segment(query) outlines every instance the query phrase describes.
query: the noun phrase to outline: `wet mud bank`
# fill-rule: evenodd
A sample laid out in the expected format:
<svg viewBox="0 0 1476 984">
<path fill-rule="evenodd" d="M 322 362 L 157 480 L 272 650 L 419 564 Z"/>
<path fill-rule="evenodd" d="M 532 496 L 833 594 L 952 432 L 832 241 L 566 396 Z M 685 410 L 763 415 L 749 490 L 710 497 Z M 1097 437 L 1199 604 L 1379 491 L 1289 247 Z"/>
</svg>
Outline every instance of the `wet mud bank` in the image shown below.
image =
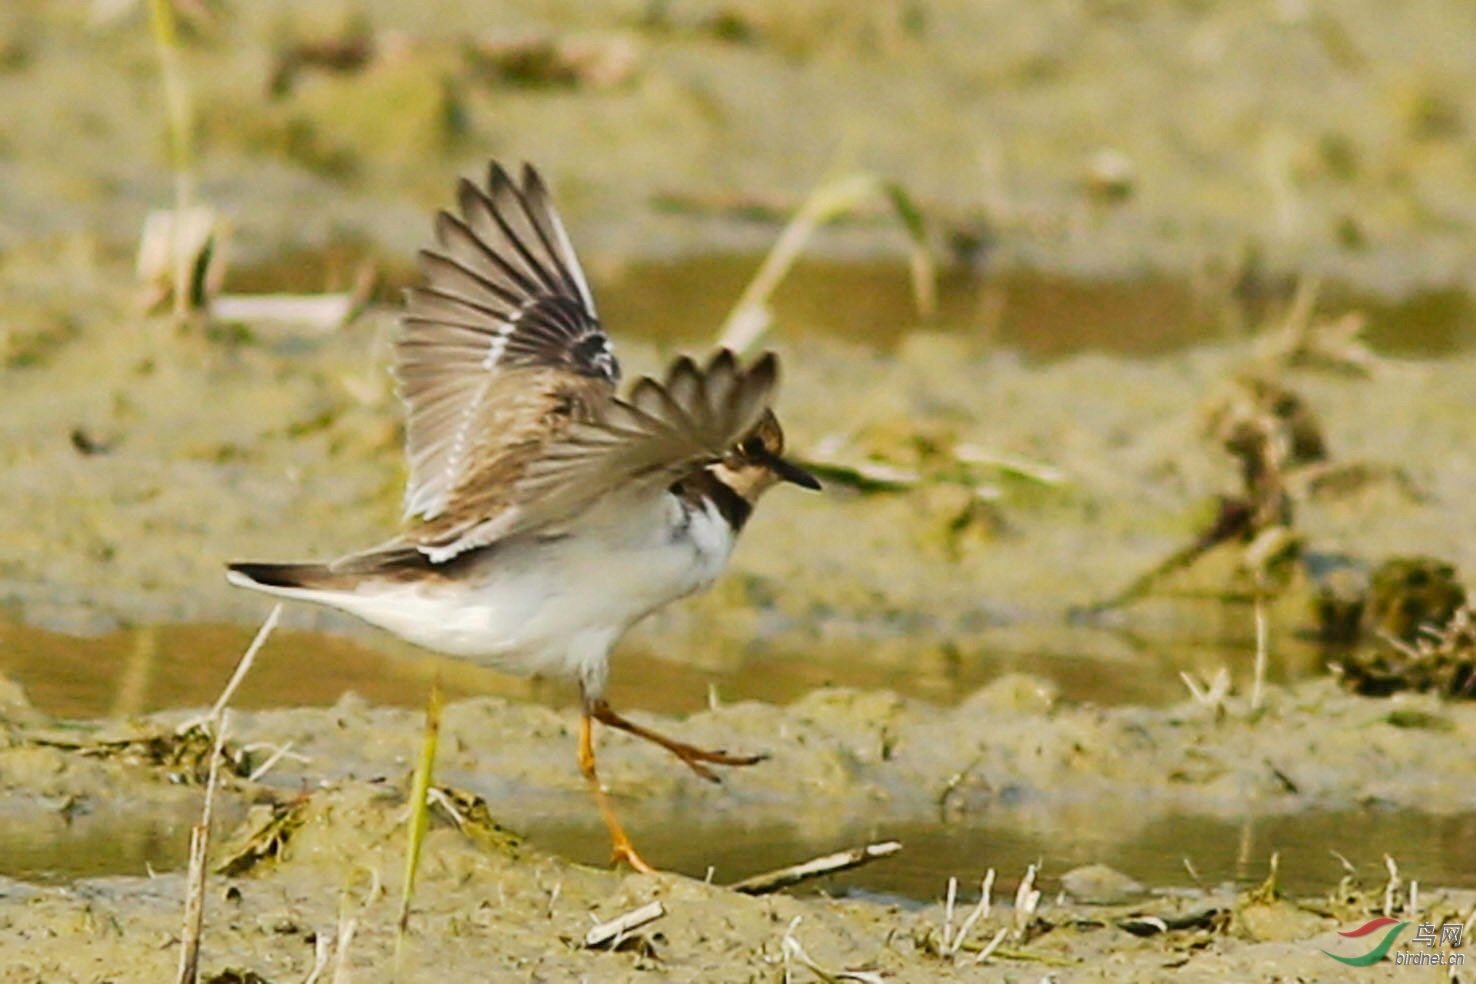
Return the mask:
<svg viewBox="0 0 1476 984">
<path fill-rule="evenodd" d="M 874 867 L 907 863 L 908 832 L 918 825 L 961 832 L 980 824 L 1039 833 L 1050 845 L 1114 842 L 1187 813 L 1228 818 L 1241 832 L 1270 817 L 1324 809 L 1413 808 L 1438 818 L 1468 810 L 1472 766 L 1448 752 L 1472 740 L 1476 709 L 1417 698 L 1398 703 L 1346 696 L 1326 681 L 1273 690 L 1259 715 L 1233 700 L 1222 715 L 1194 704 L 1163 710 L 1019 706 L 1039 681 L 1002 681 L 947 712 L 885 694 L 839 690 L 814 694 L 786 708 L 738 704 L 659 724 L 699 743 L 768 751 L 771 760 L 709 786 L 654 750 L 614 736 L 601 743 L 606 783 L 657 863 L 673 844 L 687 875 L 633 876 L 571 862 L 538 847 L 538 830 L 595 814 L 573 762 L 573 714 L 494 698 L 461 701 L 446 708 L 436 780 L 448 788 L 425 848 L 406 941 L 409 979 L 440 971 L 505 981 L 583 973 L 603 980 L 768 978 L 809 959 L 831 972 L 855 968 L 899 980 L 1008 980 L 1032 968 L 1064 973 L 1110 966 L 1116 980 L 1251 978 L 1270 965 L 1318 976 L 1346 925 L 1364 922 L 1419 880 L 1421 916 L 1442 923 L 1466 918 L 1476 894 L 1435 888 L 1407 858 L 1392 890 L 1380 846 L 1360 842 L 1356 826 L 1313 847 L 1257 840 L 1249 878 L 1216 878 L 1215 845 L 1174 844 L 1200 887 L 1145 886 L 1132 875 L 1046 855 L 1015 867 L 993 843 L 957 853 L 911 901 L 866 891 L 866 869 L 780 897 L 750 898 L 719 886 L 749 872 L 725 867 L 724 841 L 759 826 L 798 828 L 779 851 L 810 843 L 826 851 L 902 832 L 903 853 Z M 234 713 L 228 750 L 248 771 L 280 748 L 290 749 L 260 780 L 225 779 L 208 890 L 204 953 L 209 972 L 252 971 L 265 980 L 302 980 L 324 952 L 377 980 L 392 959 L 409 774 L 422 738 L 423 716 L 347 700 L 333 708 Z M 203 756 L 178 739 L 185 714 L 167 714 L 126 726 L 62 727 L 14 697 L 6 713 L 0 775 L 0 809 L 7 817 L 7 868 L 16 873 L 15 840 L 55 838 L 62 826 L 129 831 L 156 817 L 156 842 L 117 859 L 106 877 L 28 871 L 26 880 L 0 881 L 0 918 L 9 939 L 0 960 L 8 980 L 155 979 L 173 966 L 183 893 L 178 838 L 197 817 Z M 611 954 L 581 943 L 592 924 L 657 900 L 667 914 Z M 1306 853 L 1347 855 L 1348 871 L 1306 876 Z M 596 863 L 607 842 L 595 821 L 572 852 Z M 993 907 L 959 935 L 990 868 Z M 955 912 L 943 905 L 949 876 L 963 884 Z M 776 854 L 739 863 L 784 865 L 803 858 Z M 1028 866 L 1038 866 L 1023 896 L 1016 892 Z M 983 965 L 974 959 L 998 934 L 1001 938 Z M 1302 866 L 1294 889 L 1285 874 Z"/>
</svg>

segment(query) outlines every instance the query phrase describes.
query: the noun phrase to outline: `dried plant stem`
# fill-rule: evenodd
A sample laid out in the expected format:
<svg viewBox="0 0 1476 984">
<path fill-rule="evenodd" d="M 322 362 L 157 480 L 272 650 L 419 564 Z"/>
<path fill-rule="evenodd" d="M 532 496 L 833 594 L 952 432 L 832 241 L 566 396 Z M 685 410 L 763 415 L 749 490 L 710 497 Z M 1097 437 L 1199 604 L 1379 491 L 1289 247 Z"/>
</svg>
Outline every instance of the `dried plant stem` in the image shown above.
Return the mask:
<svg viewBox="0 0 1476 984">
<path fill-rule="evenodd" d="M 805 950 L 795 934 L 803 916 L 796 916 L 791 920 L 781 941 L 781 952 L 783 960 L 783 984 L 790 984 L 794 981 L 793 966 L 798 965 L 809 970 L 824 984 L 840 984 L 847 981 L 859 982 L 863 984 L 884 984 L 884 979 L 879 973 L 863 970 L 828 970 L 812 958 Z"/>
<path fill-rule="evenodd" d="M 1251 701 L 1251 712 L 1259 711 L 1262 705 L 1264 681 L 1268 663 L 1268 626 L 1266 610 L 1266 592 L 1263 578 L 1258 574 L 1256 580 L 1256 586 L 1254 602 L 1255 638 L 1256 649 Z"/>
<path fill-rule="evenodd" d="M 664 916 L 667 912 L 661 900 L 655 900 L 640 907 L 622 914 L 612 919 L 594 926 L 585 934 L 584 945 L 588 948 L 594 948 L 607 944 L 613 949 L 617 948 L 625 935 Z"/>
<path fill-rule="evenodd" d="M 945 900 L 942 949 L 945 953 L 949 952 L 952 922 L 956 903 L 957 889 L 957 877 L 949 877 Z"/>
<path fill-rule="evenodd" d="M 348 954 L 357 930 L 358 920 L 356 916 L 350 916 L 346 910 L 341 911 L 336 934 L 337 947 L 331 984 L 348 984 L 351 980 L 351 971 Z"/>
<path fill-rule="evenodd" d="M 1035 881 L 1038 871 L 1036 864 L 1030 864 L 1017 889 L 1012 919 L 1012 927 L 1016 937 L 1023 940 L 1031 921 L 1035 916 L 1041 897 L 1041 892 L 1035 888 Z"/>
<path fill-rule="evenodd" d="M 194 258 L 185 247 L 183 232 L 185 215 L 194 202 L 194 189 L 191 99 L 180 62 L 177 31 L 171 0 L 149 0 L 150 25 L 159 59 L 168 114 L 175 194 L 173 233 L 174 313 L 177 318 L 187 313 L 191 294 L 190 285 Z"/>
<path fill-rule="evenodd" d="M 180 63 L 177 31 L 171 0 L 149 0 L 150 25 L 159 58 L 170 128 L 171 157 L 175 173 L 176 205 L 181 211 L 193 201 L 193 154 L 190 134 L 192 113 L 191 100 Z"/>
<path fill-rule="evenodd" d="M 1385 854 L 1383 859 L 1389 876 L 1385 886 L 1382 914 L 1390 918 L 1399 906 L 1401 891 L 1403 887 L 1403 883 L 1397 863 L 1391 855 Z"/>
<path fill-rule="evenodd" d="M 723 328 L 721 345 L 742 354 L 756 345 L 768 327 L 767 301 L 803 250 L 806 243 L 817 228 L 830 218 L 843 213 L 875 193 L 876 183 L 872 175 L 861 174 L 823 183 L 808 198 L 785 227 L 735 305 Z"/>
<path fill-rule="evenodd" d="M 216 725 L 215 743 L 212 750 L 201 816 L 191 831 L 186 896 L 177 984 L 195 984 L 198 977 L 199 953 L 203 924 L 208 852 L 214 795 L 219 781 L 219 768 L 226 729 L 226 722 L 223 715 Z"/>
<path fill-rule="evenodd" d="M 982 919 L 987 918 L 991 910 L 992 903 L 991 899 L 992 889 L 996 876 L 995 869 L 989 868 L 981 886 L 981 895 L 979 901 L 965 918 L 956 935 L 949 937 L 955 893 L 956 879 L 950 878 L 948 903 L 945 914 L 944 934 L 941 949 L 944 954 L 951 956 L 958 952 L 976 924 Z"/>
<path fill-rule="evenodd" d="M 191 832 L 187 888 L 181 938 L 181 950 L 177 984 L 194 984 L 198 977 L 199 949 L 203 923 L 209 840 L 215 793 L 219 783 L 219 770 L 227 729 L 226 708 L 235 691 L 277 623 L 281 610 L 279 604 L 274 606 L 248 648 L 239 661 L 235 671 L 205 720 L 205 725 L 213 732 L 214 737 L 201 816 Z"/>
<path fill-rule="evenodd" d="M 333 944 L 333 971 L 330 981 L 334 984 L 350 984 L 352 977 L 349 952 L 362 916 L 372 907 L 383 893 L 383 887 L 378 869 L 367 865 L 359 865 L 349 872 L 340 891 L 338 918 L 336 927 L 332 934 Z M 353 911 L 354 902 L 353 893 L 355 878 L 361 870 L 369 877 L 368 889 L 357 911 Z"/>
<path fill-rule="evenodd" d="M 890 841 L 865 846 L 821 857 L 805 862 L 748 878 L 729 886 L 732 890 L 752 895 L 767 894 L 813 878 L 851 869 L 895 854 L 903 848 L 900 842 Z"/>
<path fill-rule="evenodd" d="M 1009 932 L 1009 927 L 1002 927 L 997 932 L 985 946 L 980 950 L 975 959 L 975 964 L 982 963 L 988 959 L 999 947 L 1002 944 Z"/>
<path fill-rule="evenodd" d="M 308 977 L 304 980 L 304 984 L 317 984 L 321 977 L 334 953 L 334 942 L 327 933 L 316 934 L 314 943 L 315 955 L 314 965 Z"/>
<path fill-rule="evenodd" d="M 284 758 L 292 754 L 291 750 L 294 742 L 288 741 L 283 745 L 276 748 L 272 751 L 268 758 L 253 770 L 248 777 L 251 782 L 258 782 L 277 764 Z M 306 757 L 299 755 L 292 755 L 295 759 L 306 762 Z"/>
<path fill-rule="evenodd" d="M 936 312 L 936 274 L 927 243 L 925 218 L 903 188 L 895 182 L 885 181 L 870 172 L 859 172 L 826 179 L 812 192 L 780 234 L 758 270 L 731 311 L 723 327 L 719 344 L 743 355 L 757 345 L 769 327 L 768 299 L 786 276 L 816 230 L 829 221 L 879 199 L 887 202 L 911 240 L 910 270 L 916 306 L 923 317 L 930 317 Z"/>
<path fill-rule="evenodd" d="M 210 711 L 209 720 L 217 722 L 252 666 L 257 655 L 277 625 L 283 607 L 279 602 L 272 609 L 238 663 L 233 674 Z"/>
</svg>

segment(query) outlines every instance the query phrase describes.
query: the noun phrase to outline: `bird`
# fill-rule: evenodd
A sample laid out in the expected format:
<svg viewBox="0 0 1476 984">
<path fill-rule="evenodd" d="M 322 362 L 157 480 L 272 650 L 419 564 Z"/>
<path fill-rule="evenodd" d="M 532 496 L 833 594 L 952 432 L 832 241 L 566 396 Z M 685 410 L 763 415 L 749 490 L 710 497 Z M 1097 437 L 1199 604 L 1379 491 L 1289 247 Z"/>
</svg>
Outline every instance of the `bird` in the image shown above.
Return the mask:
<svg viewBox="0 0 1476 984">
<path fill-rule="evenodd" d="M 461 178 L 454 207 L 435 214 L 435 246 L 419 251 L 420 283 L 407 291 L 391 368 L 404 412 L 408 472 L 401 531 L 385 543 L 324 563 L 230 562 L 226 575 L 232 585 L 338 609 L 424 648 L 511 673 L 573 679 L 581 694 L 577 760 L 611 838 L 613 863 L 653 872 L 621 825 L 598 775 L 593 734 L 595 722 L 658 744 L 706 780 L 719 781 L 713 766 L 750 767 L 766 757 L 699 748 L 643 727 L 617 713 L 605 697 L 612 649 L 630 626 L 667 604 L 708 587 L 721 573 L 758 499 L 779 482 L 819 490 L 813 474 L 784 456 L 784 432 L 774 411 L 780 360 L 770 351 L 748 361 L 723 348 L 701 362 L 681 355 L 658 377 L 644 376 L 620 393 L 621 369 L 576 254 L 545 183 L 535 168 L 525 163 L 517 180 L 493 160 L 483 183 Z"/>
</svg>

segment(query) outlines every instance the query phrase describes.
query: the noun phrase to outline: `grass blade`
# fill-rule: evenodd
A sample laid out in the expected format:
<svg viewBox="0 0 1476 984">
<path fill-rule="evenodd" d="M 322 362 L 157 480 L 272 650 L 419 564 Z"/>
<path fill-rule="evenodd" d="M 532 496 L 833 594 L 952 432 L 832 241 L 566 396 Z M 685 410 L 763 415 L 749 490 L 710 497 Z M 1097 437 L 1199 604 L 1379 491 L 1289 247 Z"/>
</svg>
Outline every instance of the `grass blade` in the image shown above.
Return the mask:
<svg viewBox="0 0 1476 984">
<path fill-rule="evenodd" d="M 407 846 L 401 905 L 397 923 L 395 947 L 395 979 L 399 979 L 402 965 L 403 945 L 408 923 L 419 857 L 428 823 L 428 797 L 438 745 L 442 705 L 442 696 L 438 680 L 432 684 L 427 704 L 425 729 L 421 755 L 413 778 L 407 826 Z"/>
</svg>

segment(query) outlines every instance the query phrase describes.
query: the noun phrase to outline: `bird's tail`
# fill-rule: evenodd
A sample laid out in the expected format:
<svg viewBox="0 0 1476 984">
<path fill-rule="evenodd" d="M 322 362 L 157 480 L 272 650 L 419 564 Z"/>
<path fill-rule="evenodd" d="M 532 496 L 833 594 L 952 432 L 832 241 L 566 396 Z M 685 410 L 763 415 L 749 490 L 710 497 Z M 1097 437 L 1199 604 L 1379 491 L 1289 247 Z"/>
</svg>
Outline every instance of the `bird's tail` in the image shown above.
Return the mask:
<svg viewBox="0 0 1476 984">
<path fill-rule="evenodd" d="M 282 596 L 292 597 L 307 592 L 351 590 L 359 578 L 334 570 L 329 564 L 313 563 L 246 563 L 229 563 L 227 578 L 231 584 Z"/>
</svg>

